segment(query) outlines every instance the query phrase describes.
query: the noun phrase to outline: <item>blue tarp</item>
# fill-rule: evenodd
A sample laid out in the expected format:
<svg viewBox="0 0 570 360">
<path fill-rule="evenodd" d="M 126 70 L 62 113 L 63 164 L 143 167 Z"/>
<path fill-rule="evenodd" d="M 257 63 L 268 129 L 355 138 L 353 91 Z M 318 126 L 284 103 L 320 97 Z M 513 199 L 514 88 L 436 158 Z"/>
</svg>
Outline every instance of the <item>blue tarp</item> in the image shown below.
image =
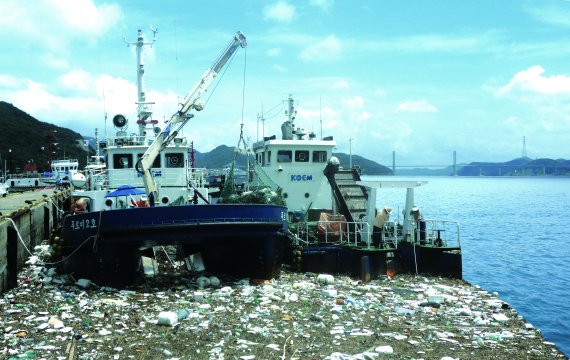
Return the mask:
<svg viewBox="0 0 570 360">
<path fill-rule="evenodd" d="M 132 195 L 136 195 L 145 194 L 145 191 L 142 190 L 135 187 L 131 185 L 121 185 L 115 190 L 105 195 L 106 198 L 111 197 L 127 196 Z"/>
</svg>

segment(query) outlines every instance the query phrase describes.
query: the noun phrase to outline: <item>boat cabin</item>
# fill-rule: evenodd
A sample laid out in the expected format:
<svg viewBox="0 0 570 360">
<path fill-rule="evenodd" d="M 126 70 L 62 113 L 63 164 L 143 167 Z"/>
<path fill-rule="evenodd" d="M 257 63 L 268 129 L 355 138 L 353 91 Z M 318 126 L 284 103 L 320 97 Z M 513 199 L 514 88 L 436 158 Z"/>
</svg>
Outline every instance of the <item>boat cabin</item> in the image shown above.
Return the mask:
<svg viewBox="0 0 570 360">
<path fill-rule="evenodd" d="M 250 189 L 263 186 L 278 187 L 282 189 L 282 194 L 286 202 L 289 212 L 299 215 L 305 214 L 311 209 L 322 209 L 329 210 L 333 208 L 333 198 L 330 185 L 323 172 L 337 143 L 331 137 L 317 140 L 313 133 L 309 134 L 301 130 L 293 131 L 294 137 L 289 131 L 290 127 L 287 121 L 282 128 L 283 136 L 280 140 L 273 136 L 253 144 L 253 150 L 256 161 L 260 168 L 251 173 L 249 184 Z"/>
</svg>

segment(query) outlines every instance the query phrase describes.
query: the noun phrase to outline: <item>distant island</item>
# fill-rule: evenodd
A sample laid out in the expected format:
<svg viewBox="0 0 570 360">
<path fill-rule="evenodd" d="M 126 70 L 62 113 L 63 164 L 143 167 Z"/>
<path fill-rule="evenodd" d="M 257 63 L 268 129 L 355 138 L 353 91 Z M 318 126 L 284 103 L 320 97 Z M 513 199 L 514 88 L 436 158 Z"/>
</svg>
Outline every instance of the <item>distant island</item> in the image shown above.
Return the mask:
<svg viewBox="0 0 570 360">
<path fill-rule="evenodd" d="M 49 171 L 47 164 L 50 159 L 77 158 L 81 167 L 86 165 L 88 157 L 96 152 L 95 138 L 83 136 L 74 131 L 37 120 L 23 111 L 4 101 L 0 101 L 0 125 L 3 130 L 0 134 L 1 149 L 0 154 L 1 168 L 12 168 L 12 172 L 39 171 Z M 351 165 L 360 168 L 362 175 L 405 176 L 552 176 L 570 175 L 570 160 L 560 159 L 532 159 L 524 157 L 501 163 L 475 162 L 437 169 L 427 168 L 405 169 L 396 168 L 395 175 L 391 168 L 355 154 L 333 153 L 339 160 L 342 167 L 347 168 Z M 244 155 L 235 156 L 235 148 L 223 144 L 208 152 L 195 151 L 195 166 L 208 169 L 221 169 L 230 167 L 235 158 L 237 167 L 245 169 L 247 161 Z"/>
<path fill-rule="evenodd" d="M 546 158 L 536 159 L 531 159 L 527 157 L 523 157 L 504 162 L 473 162 L 466 164 L 459 164 L 454 168 L 453 166 L 437 169 L 421 168 L 396 170 L 396 175 L 402 175 L 413 176 L 417 175 L 432 176 L 570 176 L 570 160 L 560 159 L 555 160 Z"/>
<path fill-rule="evenodd" d="M 549 159 L 532 159 L 525 157 L 512 160 L 508 162 L 495 163 L 485 162 L 474 162 L 467 164 L 457 165 L 455 169 L 451 166 L 439 169 L 422 168 L 397 170 L 394 175 L 392 169 L 368 159 L 353 154 L 350 161 L 350 155 L 343 153 L 333 153 L 339 160 L 342 167 L 348 168 L 351 162 L 353 166 L 360 168 L 362 175 L 383 176 L 477 176 L 539 176 L 570 175 L 570 160 L 560 159 L 555 160 Z M 207 153 L 196 153 L 196 166 L 207 168 L 223 168 L 231 166 L 234 156 L 234 147 L 222 145 Z M 242 155 L 236 157 L 236 167 L 246 168 L 246 157 Z"/>
</svg>

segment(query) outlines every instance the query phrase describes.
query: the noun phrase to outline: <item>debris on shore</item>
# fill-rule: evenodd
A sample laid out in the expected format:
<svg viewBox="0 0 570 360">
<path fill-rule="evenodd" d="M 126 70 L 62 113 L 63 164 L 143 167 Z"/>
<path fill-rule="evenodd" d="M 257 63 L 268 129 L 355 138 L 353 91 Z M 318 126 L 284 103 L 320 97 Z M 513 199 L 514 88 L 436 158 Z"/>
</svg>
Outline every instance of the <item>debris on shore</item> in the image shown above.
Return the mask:
<svg viewBox="0 0 570 360">
<path fill-rule="evenodd" d="M 461 280 L 404 275 L 376 279 L 366 283 L 344 276 L 283 271 L 279 278 L 268 281 L 221 278 L 205 273 L 169 273 L 146 277 L 137 284 L 121 289 L 98 286 L 88 279 L 75 279 L 69 274 L 60 275 L 39 261 L 31 261 L 19 275 L 17 287 L 3 294 L 0 303 L 3 338 L 0 353 L 7 359 L 326 359 L 334 360 L 363 359 L 567 359 L 553 343 L 547 342 L 537 330 L 499 297 Z"/>
</svg>

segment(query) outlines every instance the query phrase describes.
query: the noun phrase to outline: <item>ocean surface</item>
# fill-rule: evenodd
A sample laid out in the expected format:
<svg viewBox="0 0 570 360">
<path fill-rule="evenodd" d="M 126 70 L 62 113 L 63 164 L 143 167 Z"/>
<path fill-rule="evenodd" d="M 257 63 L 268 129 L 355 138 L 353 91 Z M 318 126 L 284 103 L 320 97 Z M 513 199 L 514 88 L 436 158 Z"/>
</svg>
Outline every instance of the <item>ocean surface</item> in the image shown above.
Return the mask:
<svg viewBox="0 0 570 360">
<path fill-rule="evenodd" d="M 465 280 L 490 292 L 498 292 L 501 299 L 511 305 L 530 323 L 540 329 L 546 340 L 553 343 L 569 357 L 570 354 L 570 178 L 555 177 L 399 177 L 364 176 L 362 180 L 427 180 L 428 184 L 415 189 L 415 204 L 419 206 L 425 218 L 432 218 L 459 221 L 463 254 L 463 275 Z M 387 205 L 393 208 L 391 220 L 395 219 L 403 210 L 406 190 L 388 189 L 379 189 L 377 208 Z"/>
</svg>

